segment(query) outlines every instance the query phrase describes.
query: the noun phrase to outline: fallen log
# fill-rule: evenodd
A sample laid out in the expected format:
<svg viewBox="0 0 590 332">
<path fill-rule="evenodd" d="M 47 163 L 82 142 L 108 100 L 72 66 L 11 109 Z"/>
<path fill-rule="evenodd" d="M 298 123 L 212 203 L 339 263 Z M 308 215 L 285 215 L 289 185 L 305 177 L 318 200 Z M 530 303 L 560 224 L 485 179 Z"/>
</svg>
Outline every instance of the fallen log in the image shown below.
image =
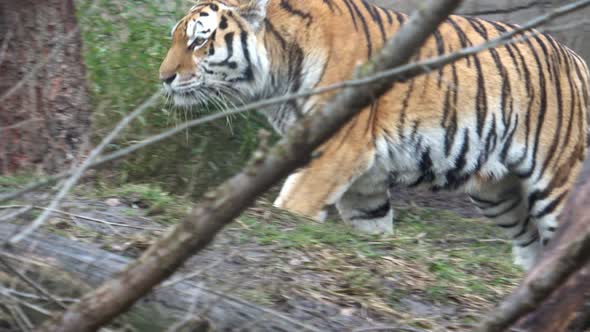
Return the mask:
<svg viewBox="0 0 590 332">
<path fill-rule="evenodd" d="M 190 281 L 183 281 L 164 288 L 160 287 L 146 297 L 127 314 L 123 318 L 121 323 L 131 324 L 136 330 L 144 332 L 164 331 L 184 320 L 190 321 L 190 331 L 339 331 L 352 328 L 365 327 L 370 324 L 360 318 L 349 316 L 333 317 L 323 320 L 314 320 L 313 327 L 308 323 L 278 312 L 217 291 L 202 284 Z M 39 231 L 17 244 L 8 252 L 0 252 L 1 257 L 19 257 L 26 261 L 40 261 L 67 272 L 72 278 L 82 281 L 91 288 L 101 284 L 111 278 L 129 264 L 131 259 L 105 251 L 94 245 L 75 241 L 50 233 Z M 39 275 L 39 279 L 50 291 L 58 285 L 64 285 L 64 280 L 54 280 L 64 276 L 38 270 L 32 272 Z M 6 239 L 17 230 L 17 226 L 9 224 L 0 224 L 0 239 Z M 189 308 L 195 308 L 195 319 L 190 317 Z"/>
</svg>

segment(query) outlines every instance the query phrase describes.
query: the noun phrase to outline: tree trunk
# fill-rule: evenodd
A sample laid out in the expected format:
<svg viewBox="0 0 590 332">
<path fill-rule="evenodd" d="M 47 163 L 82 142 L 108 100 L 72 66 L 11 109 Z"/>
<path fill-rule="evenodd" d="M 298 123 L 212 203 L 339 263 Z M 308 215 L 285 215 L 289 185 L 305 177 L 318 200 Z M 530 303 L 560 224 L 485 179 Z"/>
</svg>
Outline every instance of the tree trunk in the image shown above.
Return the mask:
<svg viewBox="0 0 590 332">
<path fill-rule="evenodd" d="M 91 114 L 85 70 L 81 53 L 81 39 L 76 19 L 73 0 L 0 0 L 0 174 L 12 173 L 19 170 L 53 172 L 66 168 L 79 157 L 88 141 Z"/>
</svg>

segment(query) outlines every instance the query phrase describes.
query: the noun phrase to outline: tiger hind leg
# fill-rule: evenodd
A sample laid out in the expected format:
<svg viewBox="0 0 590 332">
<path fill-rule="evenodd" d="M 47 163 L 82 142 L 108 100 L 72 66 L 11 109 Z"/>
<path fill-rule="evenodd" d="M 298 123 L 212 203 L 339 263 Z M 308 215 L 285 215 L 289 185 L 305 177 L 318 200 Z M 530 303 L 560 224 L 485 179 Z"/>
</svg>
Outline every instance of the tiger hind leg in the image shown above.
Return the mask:
<svg viewBox="0 0 590 332">
<path fill-rule="evenodd" d="M 358 179 L 351 186 L 337 202 L 336 206 L 344 222 L 360 232 L 372 234 L 389 234 L 393 233 L 393 224 L 394 212 L 391 206 L 389 193 L 387 183 L 387 177 L 385 171 L 380 171 L 378 167 L 374 167 L 369 172 Z"/>
<path fill-rule="evenodd" d="M 501 180 L 483 185 L 481 189 L 469 195 L 472 201 L 478 208 L 484 216 L 491 220 L 498 226 L 504 229 L 513 242 L 513 247 L 514 263 L 522 267 L 523 269 L 528 270 L 535 264 L 539 256 L 541 249 L 541 245 L 539 233 L 536 222 L 529 213 L 526 191 L 521 181 L 516 176 L 508 175 Z"/>
<path fill-rule="evenodd" d="M 545 176 L 551 179 L 542 181 L 537 181 L 537 185 L 531 185 L 528 196 L 529 202 L 529 209 L 531 217 L 535 222 L 539 228 L 540 240 L 543 247 L 547 246 L 550 241 L 558 229 L 559 225 L 559 217 L 562 211 L 568 195 L 569 189 L 573 182 L 573 180 L 577 174 L 578 165 L 575 165 L 570 168 L 569 179 L 566 180 L 559 186 L 552 187 L 557 181 L 551 178 L 552 174 Z"/>
</svg>

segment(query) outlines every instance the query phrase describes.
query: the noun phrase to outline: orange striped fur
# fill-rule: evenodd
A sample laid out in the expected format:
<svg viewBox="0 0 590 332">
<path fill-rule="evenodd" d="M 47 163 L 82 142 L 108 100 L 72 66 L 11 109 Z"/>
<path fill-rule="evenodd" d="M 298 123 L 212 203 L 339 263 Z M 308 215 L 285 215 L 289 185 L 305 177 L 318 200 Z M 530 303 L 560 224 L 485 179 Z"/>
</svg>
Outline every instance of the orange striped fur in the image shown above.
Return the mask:
<svg viewBox="0 0 590 332">
<path fill-rule="evenodd" d="M 568 193 L 586 155 L 586 141 L 589 82 L 587 65 L 580 57 L 548 35 L 528 32 L 528 39 L 480 53 L 425 75 L 400 83 L 364 110 L 320 148 L 321 153 L 309 166 L 288 177 L 275 204 L 290 211 L 321 219 L 326 206 L 336 204 L 343 219 L 358 230 L 369 232 L 391 232 L 393 216 L 388 193 L 397 185 L 428 186 L 434 190 L 465 190 L 485 216 L 493 220 L 513 238 L 516 264 L 530 268 L 558 227 L 558 218 Z M 360 0 L 229 0 L 225 1 L 199 1 L 174 28 L 172 45 L 159 71 L 164 87 L 178 105 L 199 104 L 211 98 L 225 98 L 235 101 L 250 101 L 324 86 L 350 78 L 355 66 L 366 61 L 408 20 L 405 14 L 376 7 Z M 424 59 L 478 44 L 512 29 L 513 25 L 470 17 L 450 16 L 435 32 L 413 60 Z M 325 94 L 295 101 L 264 111 L 276 130 L 282 133 L 295 121 L 297 112 L 309 113 L 325 104 L 333 94 Z"/>
</svg>

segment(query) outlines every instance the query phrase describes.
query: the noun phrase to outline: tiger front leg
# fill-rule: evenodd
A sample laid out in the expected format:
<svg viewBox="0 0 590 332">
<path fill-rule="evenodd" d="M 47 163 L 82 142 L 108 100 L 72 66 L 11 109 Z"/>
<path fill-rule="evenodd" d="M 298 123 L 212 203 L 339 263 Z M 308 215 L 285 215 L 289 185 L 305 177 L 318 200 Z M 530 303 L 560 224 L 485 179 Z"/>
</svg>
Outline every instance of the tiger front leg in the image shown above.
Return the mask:
<svg viewBox="0 0 590 332">
<path fill-rule="evenodd" d="M 386 172 L 380 171 L 379 167 L 374 166 L 371 170 L 358 179 L 348 190 L 337 203 L 337 207 L 340 214 L 344 221 L 355 229 L 365 233 L 374 234 L 389 234 L 393 233 L 393 226 L 394 212 L 391 206 L 391 201 L 387 184 L 388 184 Z"/>
<path fill-rule="evenodd" d="M 354 146 L 346 142 L 339 144 L 334 143 L 324 147 L 321 154 L 311 162 L 309 166 L 288 177 L 273 205 L 280 208 L 321 221 L 326 217 L 325 208 L 339 201 L 355 181 L 369 170 L 374 162 L 374 150 L 359 144 Z"/>
</svg>

